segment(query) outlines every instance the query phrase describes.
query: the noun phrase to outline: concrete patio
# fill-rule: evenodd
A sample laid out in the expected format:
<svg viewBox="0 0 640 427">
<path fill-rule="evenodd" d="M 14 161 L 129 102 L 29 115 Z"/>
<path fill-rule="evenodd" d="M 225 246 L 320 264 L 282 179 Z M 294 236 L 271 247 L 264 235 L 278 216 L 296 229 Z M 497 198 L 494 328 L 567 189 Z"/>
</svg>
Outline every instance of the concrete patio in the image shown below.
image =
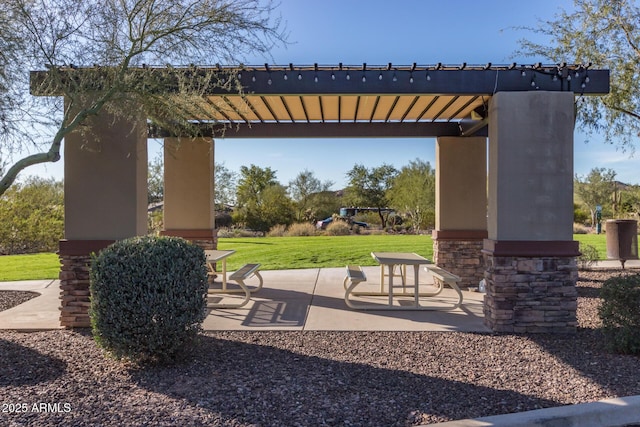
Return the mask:
<svg viewBox="0 0 640 427">
<path fill-rule="evenodd" d="M 356 331 L 445 331 L 490 332 L 483 322 L 483 293 L 463 291 L 464 299 L 461 309 L 446 311 L 388 311 L 376 310 L 358 311 L 350 309 L 345 305 L 343 283 L 345 268 L 313 268 L 315 269 L 261 271 L 265 284 L 262 290 L 254 294 L 247 306 L 237 309 L 211 309 L 203 324 L 204 330 L 333 330 Z M 0 283 L 0 290 L 18 290 L 38 292 L 40 296 L 11 309 L 0 312 L 0 329 L 26 331 L 60 329 L 60 292 L 58 279 Z M 425 306 L 432 306 L 457 300 L 454 291 L 446 287 L 439 296 L 423 298 L 420 303 Z M 379 285 L 379 267 L 363 267 L 371 287 L 375 290 Z M 428 286 L 430 278 L 428 274 L 420 273 L 420 283 Z M 409 297 L 399 297 L 396 302 L 401 305 L 410 301 Z M 375 297 L 382 304 L 386 303 L 386 297 Z M 223 296 L 229 300 L 241 297 Z M 211 299 L 217 300 L 221 297 L 215 296 Z"/>
</svg>

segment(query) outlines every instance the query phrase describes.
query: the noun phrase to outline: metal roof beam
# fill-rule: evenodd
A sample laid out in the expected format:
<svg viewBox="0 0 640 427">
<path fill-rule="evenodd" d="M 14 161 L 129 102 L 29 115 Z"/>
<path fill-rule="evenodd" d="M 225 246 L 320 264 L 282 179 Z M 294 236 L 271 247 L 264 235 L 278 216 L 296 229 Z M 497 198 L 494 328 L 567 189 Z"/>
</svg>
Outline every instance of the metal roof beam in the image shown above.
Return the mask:
<svg viewBox="0 0 640 427">
<path fill-rule="evenodd" d="M 392 137 L 396 138 L 413 137 L 466 136 L 471 136 L 471 128 L 473 136 L 487 136 L 486 123 L 465 120 L 460 122 L 421 122 L 417 123 L 399 122 L 338 122 L 254 123 L 250 126 L 242 124 L 232 126 L 223 124 L 211 125 L 202 125 L 202 135 L 215 138 L 383 138 Z M 149 138 L 159 138 L 175 136 L 154 127 L 149 127 Z M 478 127 L 474 128 L 477 123 Z M 464 129 L 468 129 L 465 133 Z"/>
<path fill-rule="evenodd" d="M 555 67 L 525 67 L 521 66 L 481 68 L 461 68 L 422 67 L 379 69 L 372 68 L 326 67 L 318 68 L 289 66 L 290 68 L 271 66 L 267 68 L 246 68 L 237 74 L 246 94 L 269 95 L 347 95 L 351 94 L 370 95 L 389 94 L 400 95 L 404 94 L 469 95 L 491 95 L 497 92 L 541 90 L 550 91 L 571 91 L 577 94 L 592 95 L 604 95 L 610 92 L 609 70 L 562 65 Z M 176 93 L 181 75 L 211 72 L 212 68 L 170 68 L 133 69 L 129 71 L 132 81 L 136 81 L 136 75 L 140 73 L 140 84 L 144 84 L 143 73 L 155 73 L 163 80 L 157 92 Z M 99 67 L 74 69 L 60 68 L 59 72 L 66 73 L 70 85 L 78 90 L 99 90 L 101 78 L 108 80 Z M 62 95 L 65 82 L 48 81 L 49 71 L 31 71 L 31 93 L 38 96 L 51 96 Z M 222 87 L 211 87 L 207 94 L 237 96 L 233 89 Z M 227 78 L 232 68 L 222 68 L 219 72 L 222 78 Z"/>
<path fill-rule="evenodd" d="M 609 70 L 591 70 L 571 79 L 564 78 L 556 73 L 533 69 L 522 70 L 516 69 L 491 69 L 483 70 L 464 69 L 460 70 L 428 70 L 429 79 L 425 71 L 393 70 L 368 70 L 359 72 L 366 74 L 366 81 L 360 78 L 347 78 L 348 70 L 316 71 L 301 70 L 298 75 L 303 78 L 283 79 L 284 72 L 256 73 L 256 82 L 244 77 L 241 81 L 246 93 L 282 95 L 290 94 L 303 95 L 346 95 L 350 94 L 369 95 L 391 94 L 400 95 L 404 94 L 471 95 L 490 95 L 503 91 L 572 91 L 577 94 L 592 95 L 603 95 L 609 93 Z M 213 93 L 224 93 L 220 88 L 214 88 Z"/>
</svg>

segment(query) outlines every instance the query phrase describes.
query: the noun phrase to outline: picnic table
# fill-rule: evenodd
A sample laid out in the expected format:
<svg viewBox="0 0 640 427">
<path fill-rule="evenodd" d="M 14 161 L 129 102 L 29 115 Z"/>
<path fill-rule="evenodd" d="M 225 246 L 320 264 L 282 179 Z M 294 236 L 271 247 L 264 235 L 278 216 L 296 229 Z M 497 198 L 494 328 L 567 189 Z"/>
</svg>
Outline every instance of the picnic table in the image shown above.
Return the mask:
<svg viewBox="0 0 640 427">
<path fill-rule="evenodd" d="M 460 278 L 432 264 L 430 260 L 414 253 L 394 252 L 372 252 L 371 256 L 381 265 L 380 280 L 380 292 L 354 292 L 355 288 L 361 283 L 366 281 L 366 276 L 359 266 L 347 266 L 347 275 L 344 282 L 345 290 L 345 302 L 350 308 L 359 309 L 392 310 L 450 310 L 460 307 L 462 300 L 462 294 L 457 284 Z M 444 284 L 451 286 L 456 292 L 459 300 L 451 306 L 439 307 L 420 306 L 420 297 L 436 296 L 441 293 Z M 433 277 L 436 290 L 432 292 L 419 292 L 419 271 L 421 265 L 426 265 L 425 270 L 429 271 Z M 400 275 L 402 279 L 403 291 L 395 294 L 395 296 L 413 296 L 413 305 L 394 305 L 394 280 L 395 275 Z M 350 296 L 387 296 L 387 305 L 368 303 L 355 303 L 350 300 Z M 414 271 L 413 292 L 407 292 L 407 266 L 412 266 Z M 389 277 L 388 290 L 384 289 L 384 277 Z M 400 269 L 400 273 L 395 273 L 396 267 Z"/>
</svg>

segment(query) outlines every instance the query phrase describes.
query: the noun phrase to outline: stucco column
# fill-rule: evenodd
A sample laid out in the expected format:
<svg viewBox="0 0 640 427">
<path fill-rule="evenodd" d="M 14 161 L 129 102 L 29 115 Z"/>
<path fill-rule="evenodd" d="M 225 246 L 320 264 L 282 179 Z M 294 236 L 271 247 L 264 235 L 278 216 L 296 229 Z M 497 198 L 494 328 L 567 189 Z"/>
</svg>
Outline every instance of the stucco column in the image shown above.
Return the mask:
<svg viewBox="0 0 640 427">
<path fill-rule="evenodd" d="M 61 325 L 65 327 L 90 327 L 88 314 L 89 300 L 89 256 L 117 240 L 147 233 L 147 125 L 144 117 L 130 118 L 115 117 L 103 111 L 98 116 L 90 118 L 82 132 L 75 131 L 67 135 L 64 142 L 64 161 L 65 237 L 60 243 L 59 253 L 61 261 Z"/>
<path fill-rule="evenodd" d="M 210 138 L 165 138 L 164 146 L 164 235 L 179 236 L 190 240 L 206 249 L 212 249 L 216 247 L 215 215 L 214 206 L 214 141 Z"/>
<path fill-rule="evenodd" d="M 434 262 L 439 266 L 461 277 L 461 286 L 478 286 L 478 282 L 484 277 L 484 267 L 482 251 L 483 241 L 487 236 L 487 142 L 485 137 L 441 137 L 436 140 L 436 226 L 433 232 Z"/>
<path fill-rule="evenodd" d="M 492 97 L 489 112 L 489 171 L 488 238 L 484 241 L 487 287 L 485 302 L 485 322 L 496 331 L 517 332 L 574 332 L 576 327 L 577 292 L 575 288 L 577 269 L 575 258 L 578 254 L 578 243 L 572 240 L 573 206 L 573 152 L 574 94 L 569 92 L 501 92 Z"/>
</svg>

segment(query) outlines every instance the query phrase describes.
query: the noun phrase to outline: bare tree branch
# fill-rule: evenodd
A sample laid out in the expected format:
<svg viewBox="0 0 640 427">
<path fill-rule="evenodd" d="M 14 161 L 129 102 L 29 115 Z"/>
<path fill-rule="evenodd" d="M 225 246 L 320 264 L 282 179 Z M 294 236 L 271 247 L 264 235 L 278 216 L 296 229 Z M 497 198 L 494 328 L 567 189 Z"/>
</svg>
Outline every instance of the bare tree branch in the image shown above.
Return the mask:
<svg viewBox="0 0 640 427">
<path fill-rule="evenodd" d="M 13 182 L 20 172 L 31 165 L 58 160 L 64 136 L 73 131 L 84 131 L 82 126 L 88 118 L 103 111 L 130 120 L 142 110 L 146 117 L 160 125 L 184 134 L 196 136 L 199 129 L 190 119 L 196 114 L 204 121 L 216 120 L 212 110 L 202 98 L 204 91 L 214 85 L 241 92 L 241 86 L 231 71 L 223 79 L 220 74 L 194 67 L 193 72 L 180 75 L 168 70 L 139 70 L 143 64 L 183 64 L 241 63 L 245 53 L 268 55 L 271 46 L 287 43 L 279 17 L 274 16 L 274 6 L 270 1 L 256 0 L 16 0 L 5 4 L 9 8 L 0 12 L 0 147 L 6 155 L 29 141 L 48 149 L 16 161 L 0 181 L 0 197 Z M 64 98 L 29 98 L 29 70 L 41 69 L 48 66 L 47 81 L 35 89 L 42 95 L 49 94 Z M 162 96 L 164 84 L 176 84 L 177 93 L 173 96 Z M 94 71 L 73 73 L 77 68 Z"/>
</svg>

